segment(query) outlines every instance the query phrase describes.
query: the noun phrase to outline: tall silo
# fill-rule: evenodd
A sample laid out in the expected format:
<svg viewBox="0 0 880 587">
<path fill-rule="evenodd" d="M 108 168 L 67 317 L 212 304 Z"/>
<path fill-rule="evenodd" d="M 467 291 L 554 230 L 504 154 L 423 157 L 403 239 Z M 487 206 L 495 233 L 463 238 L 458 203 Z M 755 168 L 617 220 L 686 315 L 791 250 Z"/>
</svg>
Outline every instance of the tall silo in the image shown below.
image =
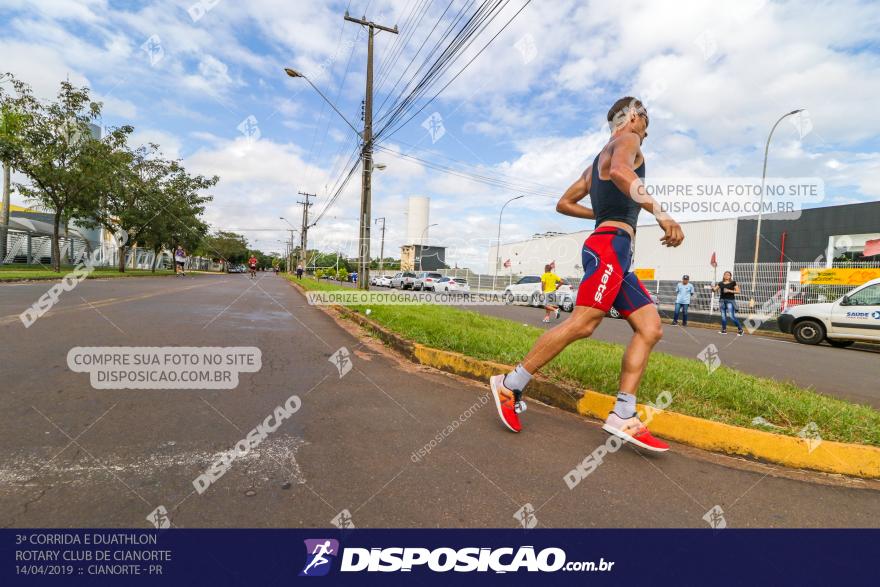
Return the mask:
<svg viewBox="0 0 880 587">
<path fill-rule="evenodd" d="M 406 242 L 409 244 L 422 245 L 426 244 L 428 235 L 430 198 L 426 196 L 411 196 L 408 200 L 407 225 L 407 235 Z"/>
</svg>

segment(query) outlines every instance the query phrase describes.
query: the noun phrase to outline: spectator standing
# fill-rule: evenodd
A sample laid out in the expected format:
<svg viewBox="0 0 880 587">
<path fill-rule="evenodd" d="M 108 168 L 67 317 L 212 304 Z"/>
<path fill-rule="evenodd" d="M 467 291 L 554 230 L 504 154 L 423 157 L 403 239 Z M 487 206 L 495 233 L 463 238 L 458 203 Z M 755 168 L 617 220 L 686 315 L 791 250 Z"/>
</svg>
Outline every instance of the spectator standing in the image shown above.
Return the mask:
<svg viewBox="0 0 880 587">
<path fill-rule="evenodd" d="M 689 281 L 689 275 L 683 275 L 681 282 L 676 285 L 676 297 L 674 315 L 672 325 L 677 325 L 680 313 L 682 317 L 682 326 L 686 327 L 688 319 L 688 310 L 691 298 L 695 293 L 695 288 Z"/>
<path fill-rule="evenodd" d="M 736 307 L 735 294 L 740 293 L 740 289 L 736 281 L 732 280 L 732 273 L 729 271 L 725 271 L 722 280 L 713 286 L 713 290 L 720 293 L 721 329 L 720 334 L 726 334 L 728 318 L 738 327 L 738 337 L 744 334 L 743 329 L 736 315 Z"/>
</svg>

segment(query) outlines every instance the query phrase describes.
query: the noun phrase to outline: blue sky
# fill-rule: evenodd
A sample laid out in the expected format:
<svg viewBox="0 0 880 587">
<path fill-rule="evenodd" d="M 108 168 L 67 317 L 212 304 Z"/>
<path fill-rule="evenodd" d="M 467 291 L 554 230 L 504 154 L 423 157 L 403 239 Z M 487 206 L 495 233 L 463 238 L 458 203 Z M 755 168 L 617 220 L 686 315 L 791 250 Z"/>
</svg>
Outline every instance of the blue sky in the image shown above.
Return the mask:
<svg viewBox="0 0 880 587">
<path fill-rule="evenodd" d="M 587 2 L 533 1 L 471 66 L 402 130 L 381 144 L 385 149 L 468 170 L 546 193 L 561 193 L 592 159 L 607 137 L 603 113 L 620 94 L 644 97 L 653 118 L 645 148 L 649 174 L 676 177 L 759 176 L 764 139 L 775 118 L 793 108 L 807 108 L 809 123 L 781 125 L 773 140 L 770 175 L 823 178 L 828 194 L 820 206 L 880 199 L 880 111 L 874 107 L 880 86 L 880 63 L 876 32 L 880 27 L 880 9 L 876 2 L 768 2 L 761 0 L 718 2 Z M 380 32 L 376 42 L 377 108 L 425 38 L 431 42 L 464 1 L 357 0 L 338 2 L 167 0 L 145 3 L 98 0 L 5 0 L 0 12 L 5 28 L 0 44 L 1 66 L 31 84 L 40 97 L 53 95 L 61 78 L 88 85 L 105 105 L 103 125 L 134 124 L 137 142 L 157 141 L 168 156 L 179 157 L 194 171 L 222 176 L 206 218 L 217 228 L 241 228 L 255 247 L 281 251 L 285 226 L 279 215 L 298 221 L 297 190 L 318 193 L 314 213 L 322 210 L 355 135 L 302 80 L 287 79 L 281 68 L 289 65 L 306 73 L 359 128 L 367 44 L 361 27 L 343 21 L 344 11 L 401 28 L 398 36 Z M 448 260 L 484 271 L 501 204 L 519 191 L 470 182 L 385 151 L 374 157 L 388 168 L 374 176 L 373 215 L 387 217 L 386 251 L 394 251 L 405 239 L 405 202 L 409 195 L 431 196 L 431 243 L 451 245 Z M 586 224 L 555 214 L 553 198 L 534 196 L 517 201 L 504 212 L 504 240 L 519 240 L 540 232 L 579 230 Z M 359 202 L 358 174 L 310 234 L 312 245 L 351 250 Z M 438 90 L 524 3 L 514 0 L 441 80 Z M 445 133 L 432 136 L 422 123 L 437 112 Z M 247 135 L 239 129 L 250 116 L 259 132 Z"/>
</svg>

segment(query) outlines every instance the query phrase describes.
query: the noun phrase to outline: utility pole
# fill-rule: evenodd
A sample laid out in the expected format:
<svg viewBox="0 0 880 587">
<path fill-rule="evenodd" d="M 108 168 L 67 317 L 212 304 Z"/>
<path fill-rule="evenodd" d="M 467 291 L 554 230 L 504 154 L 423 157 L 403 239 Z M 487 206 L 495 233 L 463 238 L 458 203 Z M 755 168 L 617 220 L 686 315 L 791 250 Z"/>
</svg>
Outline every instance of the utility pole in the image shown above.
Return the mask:
<svg viewBox="0 0 880 587">
<path fill-rule="evenodd" d="M 384 268 L 384 247 L 385 225 L 385 217 L 375 219 L 376 224 L 381 220 L 382 224 L 381 233 L 380 255 L 379 264 L 379 272 L 382 273 Z"/>
<path fill-rule="evenodd" d="M 391 28 L 377 24 L 364 18 L 359 19 L 351 17 L 346 10 L 344 20 L 365 26 L 369 28 L 366 81 L 366 88 L 364 106 L 364 129 L 362 135 L 362 162 L 363 166 L 361 206 L 359 224 L 359 247 L 358 276 L 357 285 L 359 289 L 369 290 L 369 283 L 371 211 L 371 184 L 373 140 L 372 121 L 373 91 L 373 57 L 374 35 L 376 29 L 396 34 L 398 33 L 397 27 Z"/>
<path fill-rule="evenodd" d="M 289 228 L 290 238 L 287 244 L 287 254 L 286 258 L 287 272 L 289 274 L 293 273 L 292 264 L 292 260 L 293 236 L 294 230 Z"/>
<path fill-rule="evenodd" d="M 305 197 L 305 201 L 298 201 L 299 204 L 303 205 L 303 210 L 301 236 L 301 255 L 304 273 L 307 265 L 307 235 L 309 226 L 308 215 L 309 214 L 308 209 L 313 204 L 309 202 L 309 197 L 316 198 L 316 195 L 299 191 L 299 194 Z"/>
</svg>

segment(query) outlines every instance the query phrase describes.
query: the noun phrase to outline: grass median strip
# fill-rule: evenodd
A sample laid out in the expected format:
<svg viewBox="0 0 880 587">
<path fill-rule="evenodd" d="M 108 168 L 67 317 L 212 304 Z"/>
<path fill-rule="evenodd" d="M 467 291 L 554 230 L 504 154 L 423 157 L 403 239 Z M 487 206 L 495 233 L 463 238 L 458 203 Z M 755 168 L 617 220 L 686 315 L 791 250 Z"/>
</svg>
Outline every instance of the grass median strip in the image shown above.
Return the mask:
<svg viewBox="0 0 880 587">
<path fill-rule="evenodd" d="M 73 271 L 75 266 L 62 266 L 59 274 L 48 268 L 40 266 L 25 267 L 15 266 L 8 266 L 0 267 L 0 281 L 41 280 L 61 279 L 67 274 Z M 134 277 L 157 276 L 174 275 L 174 270 L 158 269 L 154 272 L 141 269 L 126 269 L 125 273 L 120 273 L 116 267 L 101 267 L 96 269 L 86 277 L 90 279 L 101 278 Z"/>
<path fill-rule="evenodd" d="M 653 401 L 661 391 L 669 391 L 674 395 L 670 411 L 734 425 L 795 436 L 814 422 L 822 439 L 880 446 L 880 410 L 829 397 L 790 383 L 750 375 L 722 365 L 710 374 L 702 361 L 655 352 L 651 358 L 639 392 L 639 402 Z M 431 347 L 512 365 L 526 354 L 543 330 L 516 322 L 451 307 L 432 304 L 404 305 L 350 306 L 360 311 L 370 310 L 369 317 L 388 329 L 408 339 Z M 616 394 L 624 346 L 595 340 L 583 340 L 574 343 L 543 369 L 542 373 L 550 379 L 587 388 L 610 395 Z M 329 282 L 305 279 L 296 282 L 309 291 L 353 291 Z M 751 423 L 757 417 L 779 428 L 772 428 Z"/>
</svg>

